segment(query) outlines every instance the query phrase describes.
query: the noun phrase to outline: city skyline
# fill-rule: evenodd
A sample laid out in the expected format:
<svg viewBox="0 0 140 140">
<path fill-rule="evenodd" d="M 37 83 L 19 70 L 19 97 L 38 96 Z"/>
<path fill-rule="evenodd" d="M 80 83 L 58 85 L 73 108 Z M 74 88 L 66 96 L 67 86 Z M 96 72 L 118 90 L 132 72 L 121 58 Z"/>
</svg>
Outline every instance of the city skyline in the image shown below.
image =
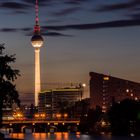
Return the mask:
<svg viewBox="0 0 140 140">
<path fill-rule="evenodd" d="M 57 0 L 39 0 L 39 15 L 42 35 L 44 36 L 45 44 L 42 48 L 41 55 L 41 75 L 42 83 L 55 82 L 80 82 L 88 84 L 89 80 L 89 72 L 92 71 L 99 71 L 97 72 L 108 74 L 130 80 L 139 82 L 140 80 L 139 69 L 140 71 L 139 56 L 140 47 L 139 46 L 140 42 L 139 38 L 140 22 L 139 15 L 140 17 L 140 10 L 139 12 L 140 2 L 137 0 L 119 0 L 115 3 L 110 0 L 103 2 L 100 0 L 62 0 L 61 2 Z M 1 43 L 5 43 L 7 53 L 12 54 L 16 54 L 16 64 L 13 66 L 20 70 L 21 75 L 16 82 L 17 88 L 21 93 L 34 92 L 34 56 L 33 49 L 30 43 L 30 39 L 33 32 L 33 28 L 35 19 L 35 15 L 34 8 L 35 0 L 15 0 L 11 2 L 7 0 L 2 0 L 0 3 L 0 16 L 2 20 L 0 26 L 0 37 Z"/>
</svg>

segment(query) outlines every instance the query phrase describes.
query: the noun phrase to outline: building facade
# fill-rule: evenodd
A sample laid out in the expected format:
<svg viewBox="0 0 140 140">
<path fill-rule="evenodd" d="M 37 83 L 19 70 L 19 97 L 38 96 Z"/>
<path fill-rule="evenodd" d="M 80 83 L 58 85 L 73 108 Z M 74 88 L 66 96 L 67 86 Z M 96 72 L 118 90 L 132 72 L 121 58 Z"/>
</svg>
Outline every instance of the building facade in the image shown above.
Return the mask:
<svg viewBox="0 0 140 140">
<path fill-rule="evenodd" d="M 83 91 L 82 88 L 64 88 L 62 89 L 55 89 L 49 90 L 39 93 L 39 105 L 38 109 L 39 113 L 45 113 L 50 117 L 55 117 L 56 113 L 59 113 L 63 107 L 69 104 L 69 105 L 81 100 L 82 98 Z"/>
<path fill-rule="evenodd" d="M 89 73 L 90 77 L 90 107 L 92 108 L 96 108 L 96 106 L 100 106 L 101 107 L 103 112 L 106 112 L 111 106 L 114 102 L 119 102 L 123 100 L 124 99 L 128 98 L 136 100 L 139 100 L 140 98 L 140 83 L 135 82 L 118 78 L 117 77 L 113 77 L 109 75 L 108 75 L 92 72 Z"/>
</svg>

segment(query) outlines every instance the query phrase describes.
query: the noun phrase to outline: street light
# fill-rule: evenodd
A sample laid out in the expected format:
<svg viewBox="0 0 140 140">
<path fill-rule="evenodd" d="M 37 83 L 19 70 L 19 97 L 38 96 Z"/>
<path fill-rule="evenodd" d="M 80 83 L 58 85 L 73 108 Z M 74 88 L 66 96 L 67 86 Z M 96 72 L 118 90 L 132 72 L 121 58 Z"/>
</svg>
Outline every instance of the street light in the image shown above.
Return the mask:
<svg viewBox="0 0 140 140">
<path fill-rule="evenodd" d="M 19 112 L 14 112 L 13 115 L 14 118 L 17 119 L 23 119 L 23 113 Z"/>
<path fill-rule="evenodd" d="M 43 113 L 39 115 L 41 116 L 40 117 L 43 119 L 47 116 L 45 115 L 47 114 Z"/>
<path fill-rule="evenodd" d="M 64 118 L 67 118 L 68 116 L 68 114 L 66 112 L 64 115 Z"/>
<path fill-rule="evenodd" d="M 39 118 L 39 114 L 37 113 L 38 114 L 34 114 L 35 119 L 38 119 Z"/>
<path fill-rule="evenodd" d="M 80 87 L 81 89 L 81 99 L 82 101 L 82 97 L 84 93 L 84 88 L 85 90 L 86 84 L 84 83 L 80 85 L 82 86 Z"/>
<path fill-rule="evenodd" d="M 84 84 L 83 82 L 82 87 L 84 87 L 85 89 L 86 85 L 85 82 Z"/>
<path fill-rule="evenodd" d="M 56 117 L 59 119 L 60 119 L 62 115 L 59 113 L 55 115 L 57 116 Z"/>
</svg>

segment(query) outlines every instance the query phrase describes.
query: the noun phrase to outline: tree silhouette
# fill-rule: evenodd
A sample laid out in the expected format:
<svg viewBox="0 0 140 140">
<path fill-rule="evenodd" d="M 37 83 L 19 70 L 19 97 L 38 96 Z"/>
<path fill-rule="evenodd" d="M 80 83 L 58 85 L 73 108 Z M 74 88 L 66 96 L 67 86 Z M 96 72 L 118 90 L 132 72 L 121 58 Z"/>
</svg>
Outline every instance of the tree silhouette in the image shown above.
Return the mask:
<svg viewBox="0 0 140 140">
<path fill-rule="evenodd" d="M 130 100 L 131 99 L 126 99 L 124 100 L 119 103 L 114 104 L 109 111 L 108 116 L 109 114 L 109 120 L 111 124 L 111 129 L 113 134 L 120 135 L 128 135 L 132 133 L 139 135 L 140 135 L 140 116 L 139 118 L 140 114 L 140 101 Z"/>
<path fill-rule="evenodd" d="M 17 79 L 17 76 L 21 75 L 19 74 L 19 70 L 14 69 L 11 67 L 11 63 L 14 63 L 16 59 L 15 56 L 16 55 L 12 55 L 4 54 L 3 51 L 5 49 L 4 44 L 0 44 L 0 127 L 2 124 L 2 108 L 6 107 L 8 107 L 6 106 L 11 107 L 13 103 L 16 103 L 19 107 L 20 103 L 20 100 L 17 98 L 19 97 L 18 93 L 14 84 L 15 79 Z"/>
</svg>

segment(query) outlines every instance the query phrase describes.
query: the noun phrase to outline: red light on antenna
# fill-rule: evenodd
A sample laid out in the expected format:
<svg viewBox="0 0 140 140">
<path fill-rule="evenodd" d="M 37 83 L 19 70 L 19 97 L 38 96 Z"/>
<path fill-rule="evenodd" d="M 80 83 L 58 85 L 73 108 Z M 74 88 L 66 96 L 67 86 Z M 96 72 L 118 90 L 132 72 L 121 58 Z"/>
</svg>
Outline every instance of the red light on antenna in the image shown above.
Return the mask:
<svg viewBox="0 0 140 140">
<path fill-rule="evenodd" d="M 34 28 L 34 33 L 35 33 L 39 34 L 40 32 L 39 20 L 38 13 L 38 0 L 36 0 L 35 11 L 36 15 L 35 22 L 36 22 Z"/>
<path fill-rule="evenodd" d="M 38 24 L 39 19 L 40 18 L 36 17 L 36 21 Z"/>
<path fill-rule="evenodd" d="M 34 28 L 34 32 L 36 33 L 40 33 L 40 26 L 39 25 L 35 25 Z"/>
</svg>

